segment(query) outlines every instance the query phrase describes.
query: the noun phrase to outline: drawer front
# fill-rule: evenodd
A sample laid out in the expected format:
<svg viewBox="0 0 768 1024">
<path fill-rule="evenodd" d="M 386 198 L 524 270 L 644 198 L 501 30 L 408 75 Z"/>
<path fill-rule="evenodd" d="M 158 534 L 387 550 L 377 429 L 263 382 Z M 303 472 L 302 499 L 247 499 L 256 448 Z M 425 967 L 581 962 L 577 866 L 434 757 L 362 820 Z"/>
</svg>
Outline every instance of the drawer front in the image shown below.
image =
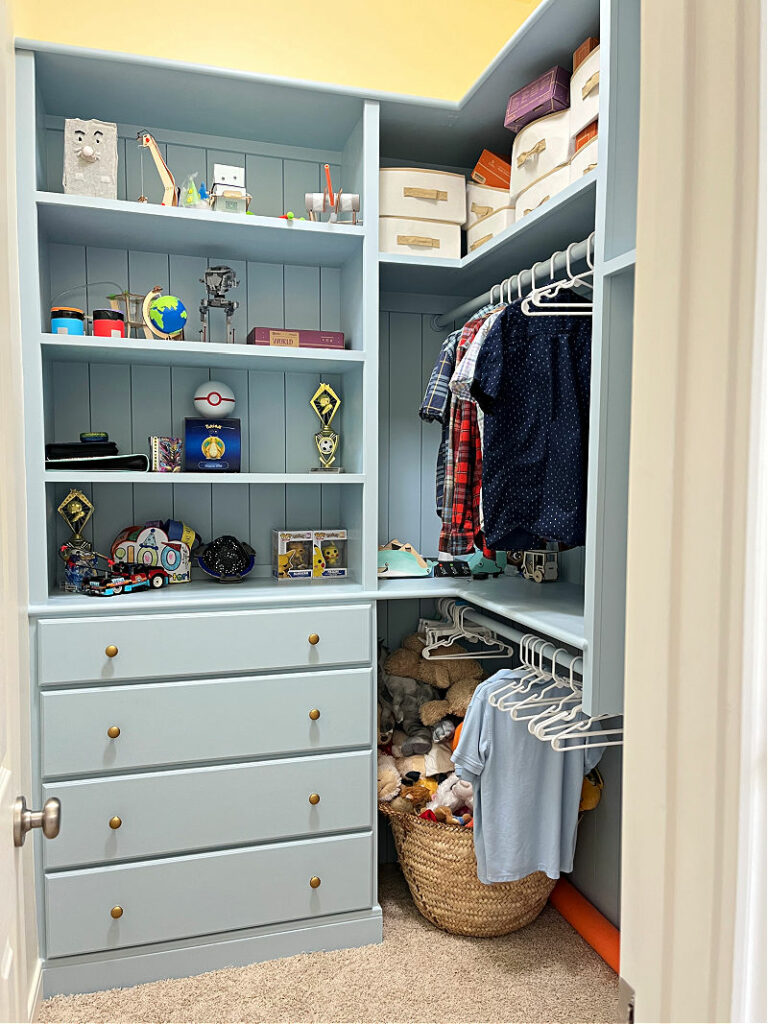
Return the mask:
<svg viewBox="0 0 768 1024">
<path fill-rule="evenodd" d="M 210 849 L 372 828 L 372 753 L 358 752 L 244 765 L 233 765 L 44 785 L 42 798 L 58 797 L 62 805 L 62 827 L 56 842 L 43 844 L 45 868 L 56 869 Z"/>
<path fill-rule="evenodd" d="M 567 109 L 540 118 L 523 128 L 515 139 L 512 150 L 512 169 L 510 183 L 510 197 L 513 202 L 524 189 L 543 176 L 568 162 L 573 151 L 570 129 L 570 115 Z"/>
<path fill-rule="evenodd" d="M 38 626 L 40 683 L 44 686 L 78 683 L 208 675 L 266 670 L 288 670 L 371 662 L 370 632 L 371 608 L 370 604 L 256 611 L 57 619 L 41 620 Z M 318 636 L 314 645 L 308 638 Z"/>
<path fill-rule="evenodd" d="M 372 835 L 368 834 L 304 841 L 133 864 L 48 875 L 45 882 L 48 957 L 56 957 L 173 940 L 364 909 L 372 906 Z M 117 919 L 111 916 L 112 907 L 124 911 Z M 314 875 L 321 880 L 318 888 L 309 886 Z"/>
<path fill-rule="evenodd" d="M 380 183 L 379 210 L 380 216 L 411 219 L 426 219 L 462 225 L 466 218 L 466 180 L 463 175 L 420 168 L 381 168 L 380 173 Z"/>
<path fill-rule="evenodd" d="M 135 768 L 278 756 L 284 754 L 371 746 L 373 681 L 371 670 L 334 670 L 307 674 L 87 688 L 45 692 L 41 696 L 42 769 L 44 777 L 106 773 Z M 120 732 L 112 738 L 108 730 Z"/>
<path fill-rule="evenodd" d="M 406 253 L 423 257 L 433 257 L 458 259 L 461 255 L 461 229 L 459 225 L 446 222 L 388 217 L 379 217 L 379 239 L 380 251 L 384 253 Z"/>
<path fill-rule="evenodd" d="M 574 136 L 599 116 L 600 47 L 596 47 L 582 62 L 572 76 L 570 86 L 570 133 Z"/>
</svg>

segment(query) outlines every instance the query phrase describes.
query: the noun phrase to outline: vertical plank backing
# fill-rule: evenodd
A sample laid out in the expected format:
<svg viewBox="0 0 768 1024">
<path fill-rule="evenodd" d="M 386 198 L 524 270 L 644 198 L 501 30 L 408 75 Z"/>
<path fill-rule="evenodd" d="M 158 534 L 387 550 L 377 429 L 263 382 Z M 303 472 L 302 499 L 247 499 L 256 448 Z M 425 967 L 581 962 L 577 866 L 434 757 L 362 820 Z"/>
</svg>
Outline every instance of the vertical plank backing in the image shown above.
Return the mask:
<svg viewBox="0 0 768 1024">
<path fill-rule="evenodd" d="M 248 266 L 247 283 L 248 321 L 250 326 L 256 326 L 278 328 L 285 326 L 284 291 L 284 268 L 282 264 L 270 264 L 250 262 Z"/>
<path fill-rule="evenodd" d="M 113 365 L 96 363 L 89 366 L 89 396 L 91 429 L 107 432 L 111 441 L 116 443 L 121 454 L 136 452 L 146 453 L 148 451 L 146 437 L 139 447 L 135 447 L 132 426 L 131 383 L 131 370 L 128 364 Z"/>
<path fill-rule="evenodd" d="M 50 284 L 50 296 L 43 296 L 43 305 L 46 315 L 46 330 L 50 331 L 50 320 L 48 315 L 51 304 L 70 306 L 86 309 L 87 304 L 86 285 L 86 264 L 84 247 L 58 243 L 48 244 Z"/>
<path fill-rule="evenodd" d="M 251 472 L 284 472 L 286 468 L 286 397 L 285 378 L 283 374 L 248 371 L 248 416 L 250 424 L 249 447 L 249 464 Z"/>
<path fill-rule="evenodd" d="M 101 308 L 110 308 L 109 295 L 127 288 L 128 282 L 128 260 L 126 251 L 109 248 L 88 247 L 85 254 L 86 258 L 87 291 L 89 312 Z"/>
<path fill-rule="evenodd" d="M 151 435 L 170 436 L 172 423 L 171 404 L 171 367 L 138 365 L 132 365 L 131 370 L 131 398 L 132 440 L 133 450 L 139 452 L 147 450 L 147 437 Z"/>
<path fill-rule="evenodd" d="M 390 352 L 389 369 L 390 393 L 389 456 L 390 460 L 389 485 L 389 533 L 402 542 L 409 541 L 418 547 L 419 540 L 413 536 L 419 529 L 421 518 L 421 456 L 419 444 L 414 445 L 414 424 L 418 422 L 418 410 L 421 398 L 421 318 L 420 314 L 390 313 Z"/>
<path fill-rule="evenodd" d="M 286 526 L 290 529 L 314 529 L 321 520 L 321 488 L 319 482 L 318 485 L 290 485 L 285 487 L 286 497 Z"/>
<path fill-rule="evenodd" d="M 70 362 L 52 362 L 52 379 L 54 383 L 52 411 L 53 420 L 52 431 L 52 440 L 59 442 L 78 442 L 80 432 L 91 430 L 89 394 L 90 396 L 89 369 L 87 365 Z M 40 452 L 41 460 L 44 454 Z"/>
<path fill-rule="evenodd" d="M 305 207 L 305 193 L 317 191 L 319 178 L 318 171 L 318 164 L 313 162 L 288 159 L 283 161 L 283 212 L 291 210 L 298 216 L 304 215 Z"/>
<path fill-rule="evenodd" d="M 287 265 L 284 269 L 286 327 L 294 329 L 303 329 L 316 330 L 320 329 L 320 276 L 319 269 L 315 267 L 291 266 Z"/>
<path fill-rule="evenodd" d="M 286 472 L 308 472 L 318 464 L 314 436 L 321 423 L 309 403 L 320 382 L 320 375 L 303 373 L 285 373 L 285 418 Z"/>
<path fill-rule="evenodd" d="M 271 531 L 282 529 L 287 526 L 286 499 L 286 489 L 283 485 L 250 485 L 250 513 L 249 542 L 256 551 L 256 561 L 260 575 L 269 575 L 271 571 Z"/>
<path fill-rule="evenodd" d="M 231 534 L 242 540 L 249 540 L 250 522 L 249 486 L 245 484 L 228 484 L 224 486 L 213 486 L 212 493 L 212 537 L 217 537 L 223 534 Z"/>
<path fill-rule="evenodd" d="M 379 317 L 379 420 L 378 443 L 378 470 L 379 476 L 378 499 L 378 514 L 379 544 L 385 544 L 390 540 L 389 521 L 389 476 L 390 380 L 390 354 L 389 313 L 380 312 Z"/>
<path fill-rule="evenodd" d="M 246 159 L 246 186 L 252 197 L 250 208 L 255 214 L 270 216 L 279 216 L 288 211 L 283 207 L 283 161 L 278 158 L 247 154 Z"/>
</svg>

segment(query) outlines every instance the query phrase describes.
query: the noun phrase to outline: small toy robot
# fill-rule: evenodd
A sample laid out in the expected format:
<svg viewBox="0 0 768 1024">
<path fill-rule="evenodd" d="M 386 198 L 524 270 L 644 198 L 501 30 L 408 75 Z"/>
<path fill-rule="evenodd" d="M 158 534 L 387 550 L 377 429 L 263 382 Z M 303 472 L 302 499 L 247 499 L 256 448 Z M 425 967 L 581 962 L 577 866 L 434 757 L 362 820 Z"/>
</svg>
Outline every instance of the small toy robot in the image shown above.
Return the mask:
<svg viewBox="0 0 768 1024">
<path fill-rule="evenodd" d="M 239 282 L 234 272 L 230 267 L 222 265 L 213 267 L 205 271 L 204 276 L 200 281 L 206 286 L 207 296 L 201 302 L 199 307 L 201 322 L 200 334 L 202 343 L 208 342 L 209 324 L 209 312 L 211 308 L 217 308 L 224 309 L 226 316 L 226 332 L 228 344 L 235 344 L 235 334 L 231 318 L 239 306 L 239 302 L 228 298 L 226 294 L 229 290 L 238 286 Z"/>
</svg>

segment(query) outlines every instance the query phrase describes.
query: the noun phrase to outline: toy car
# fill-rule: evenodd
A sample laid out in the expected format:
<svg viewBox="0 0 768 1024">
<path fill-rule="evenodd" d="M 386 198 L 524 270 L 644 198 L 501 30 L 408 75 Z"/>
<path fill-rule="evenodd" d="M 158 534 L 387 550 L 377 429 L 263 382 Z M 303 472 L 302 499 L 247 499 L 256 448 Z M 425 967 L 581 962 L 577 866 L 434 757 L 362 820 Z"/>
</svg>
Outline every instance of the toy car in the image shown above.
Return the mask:
<svg viewBox="0 0 768 1024">
<path fill-rule="evenodd" d="M 168 584 L 170 575 L 161 567 L 118 562 L 111 565 L 109 570 L 102 575 L 89 577 L 82 582 L 82 593 L 92 596 L 116 596 L 124 592 L 127 593 L 150 588 L 158 589 Z"/>
</svg>

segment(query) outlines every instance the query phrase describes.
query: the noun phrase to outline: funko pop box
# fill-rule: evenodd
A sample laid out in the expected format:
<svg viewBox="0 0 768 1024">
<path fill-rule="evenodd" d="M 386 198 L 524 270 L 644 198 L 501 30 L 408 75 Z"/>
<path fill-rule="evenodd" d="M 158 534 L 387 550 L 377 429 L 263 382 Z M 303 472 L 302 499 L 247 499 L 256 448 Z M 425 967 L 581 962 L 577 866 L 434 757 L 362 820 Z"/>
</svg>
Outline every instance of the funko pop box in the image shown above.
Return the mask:
<svg viewBox="0 0 768 1024">
<path fill-rule="evenodd" d="M 273 575 L 277 580 L 304 579 L 340 578 L 348 576 L 347 555 L 347 531 L 342 529 L 323 530 L 272 530 L 272 561 Z"/>
</svg>

